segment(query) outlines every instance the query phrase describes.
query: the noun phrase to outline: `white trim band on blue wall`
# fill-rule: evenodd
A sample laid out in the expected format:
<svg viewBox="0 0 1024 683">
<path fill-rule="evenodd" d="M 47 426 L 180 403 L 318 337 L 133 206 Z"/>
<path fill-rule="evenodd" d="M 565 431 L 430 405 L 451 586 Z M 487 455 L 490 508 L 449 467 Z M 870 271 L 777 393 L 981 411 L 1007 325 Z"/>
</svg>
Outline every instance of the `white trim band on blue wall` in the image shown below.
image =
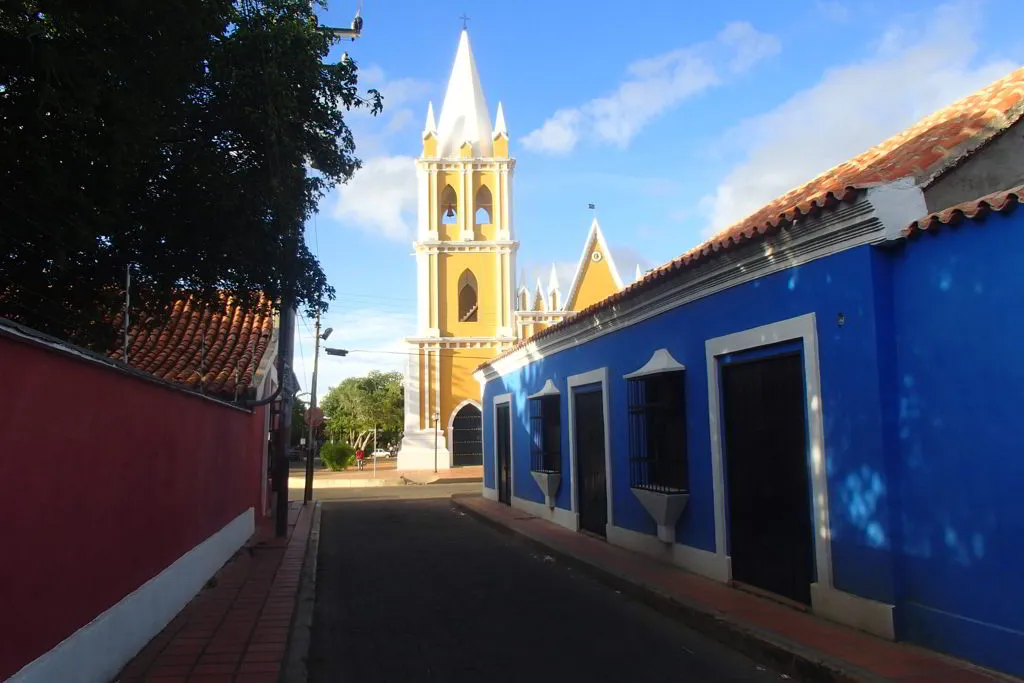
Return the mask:
<svg viewBox="0 0 1024 683">
<path fill-rule="evenodd" d="M 185 607 L 207 582 L 254 533 L 254 510 L 249 508 L 221 529 L 182 556 L 168 567 L 50 650 L 18 671 L 7 683 L 109 683 L 127 663 Z"/>
</svg>

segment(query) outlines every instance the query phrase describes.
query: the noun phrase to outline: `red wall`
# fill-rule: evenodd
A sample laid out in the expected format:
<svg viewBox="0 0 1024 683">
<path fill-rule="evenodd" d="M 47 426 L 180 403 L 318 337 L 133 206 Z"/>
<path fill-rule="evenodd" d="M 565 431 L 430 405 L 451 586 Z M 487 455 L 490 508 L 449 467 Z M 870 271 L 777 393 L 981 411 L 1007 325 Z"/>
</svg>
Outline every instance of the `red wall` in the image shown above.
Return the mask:
<svg viewBox="0 0 1024 683">
<path fill-rule="evenodd" d="M 130 593 L 252 506 L 259 515 L 263 429 L 262 412 L 252 414 L 166 387 L 66 353 L 0 335 L 0 642 L 0 680 L 6 679 Z"/>
</svg>

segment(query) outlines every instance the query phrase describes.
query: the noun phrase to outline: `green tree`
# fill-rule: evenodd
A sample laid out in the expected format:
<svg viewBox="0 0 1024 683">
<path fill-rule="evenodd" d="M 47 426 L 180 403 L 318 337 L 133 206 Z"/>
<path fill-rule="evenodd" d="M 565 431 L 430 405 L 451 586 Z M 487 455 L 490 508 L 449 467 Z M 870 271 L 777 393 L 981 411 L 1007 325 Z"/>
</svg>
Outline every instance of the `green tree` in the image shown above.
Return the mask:
<svg viewBox="0 0 1024 683">
<path fill-rule="evenodd" d="M 294 397 L 292 405 L 292 413 L 291 446 L 296 447 L 301 445 L 301 439 L 308 437 L 308 429 L 305 418 L 305 414 L 308 407 L 306 403 L 300 397 Z"/>
<path fill-rule="evenodd" d="M 123 305 L 126 267 L 132 267 L 134 316 L 155 315 L 158 323 L 172 297 L 186 291 L 210 303 L 223 291 L 253 306 L 260 292 L 274 302 L 290 291 L 306 309 L 323 308 L 334 295 L 319 264 L 303 243 L 304 224 L 325 192 L 359 168 L 353 137 L 343 118 L 347 109 L 367 105 L 377 114 L 382 103 L 376 90 L 359 96 L 355 62 L 325 63 L 333 37 L 317 23 L 315 0 L 110 0 L 101 4 L 70 0 L 10 0 L 0 5 L 0 178 L 0 209 L 4 213 L 0 244 L 0 315 L 101 350 L 108 350 L 118 334 L 109 323 Z"/>
<path fill-rule="evenodd" d="M 404 396 L 402 373 L 371 371 L 366 377 L 349 378 L 331 388 L 321 403 L 327 419 L 327 433 L 330 438 L 350 444 L 355 447 L 364 449 L 371 445 L 375 426 L 377 430 L 378 446 L 396 442 L 400 439 L 404 424 Z"/>
</svg>

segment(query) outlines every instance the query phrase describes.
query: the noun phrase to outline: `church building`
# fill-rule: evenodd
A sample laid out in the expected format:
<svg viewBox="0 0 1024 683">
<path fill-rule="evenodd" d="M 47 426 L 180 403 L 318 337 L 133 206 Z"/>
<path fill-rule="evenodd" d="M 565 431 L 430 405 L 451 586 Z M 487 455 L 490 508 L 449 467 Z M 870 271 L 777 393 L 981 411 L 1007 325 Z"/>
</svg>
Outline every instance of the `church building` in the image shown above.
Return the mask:
<svg viewBox="0 0 1024 683">
<path fill-rule="evenodd" d="M 596 219 L 592 221 L 575 275 L 564 295 L 553 266 L 546 288 L 539 279 L 532 290 L 526 281 L 514 282 L 518 244 L 514 227 L 513 178 L 516 163 L 509 153 L 509 138 L 502 105 L 499 101 L 493 123 L 471 49 L 467 30 L 462 30 L 441 112 L 436 120 L 432 105 L 428 105 L 421 157 L 416 160 L 418 192 L 417 233 L 414 244 L 417 278 L 417 335 L 408 339 L 409 357 L 405 375 L 405 413 L 404 436 L 398 459 L 399 469 L 441 469 L 482 463 L 480 385 L 472 374 L 476 368 L 526 338 L 621 290 L 624 286 Z"/>
</svg>

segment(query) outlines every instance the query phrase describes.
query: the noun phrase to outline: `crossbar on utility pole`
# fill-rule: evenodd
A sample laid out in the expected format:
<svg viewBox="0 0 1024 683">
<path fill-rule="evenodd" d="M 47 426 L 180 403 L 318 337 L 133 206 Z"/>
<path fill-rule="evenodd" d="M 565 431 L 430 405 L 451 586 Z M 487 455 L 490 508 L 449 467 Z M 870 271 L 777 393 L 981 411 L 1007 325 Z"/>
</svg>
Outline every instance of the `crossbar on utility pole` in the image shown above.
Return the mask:
<svg viewBox="0 0 1024 683">
<path fill-rule="evenodd" d="M 303 501 L 304 505 L 312 500 L 313 494 L 313 459 L 317 450 L 314 444 L 314 428 L 312 424 L 312 417 L 314 410 L 317 406 L 317 381 L 319 344 L 321 332 L 321 321 L 319 307 L 316 316 L 315 327 L 314 367 L 312 373 L 310 407 L 309 412 L 310 416 L 308 420 L 308 448 L 306 460 L 304 495 Z"/>
</svg>

